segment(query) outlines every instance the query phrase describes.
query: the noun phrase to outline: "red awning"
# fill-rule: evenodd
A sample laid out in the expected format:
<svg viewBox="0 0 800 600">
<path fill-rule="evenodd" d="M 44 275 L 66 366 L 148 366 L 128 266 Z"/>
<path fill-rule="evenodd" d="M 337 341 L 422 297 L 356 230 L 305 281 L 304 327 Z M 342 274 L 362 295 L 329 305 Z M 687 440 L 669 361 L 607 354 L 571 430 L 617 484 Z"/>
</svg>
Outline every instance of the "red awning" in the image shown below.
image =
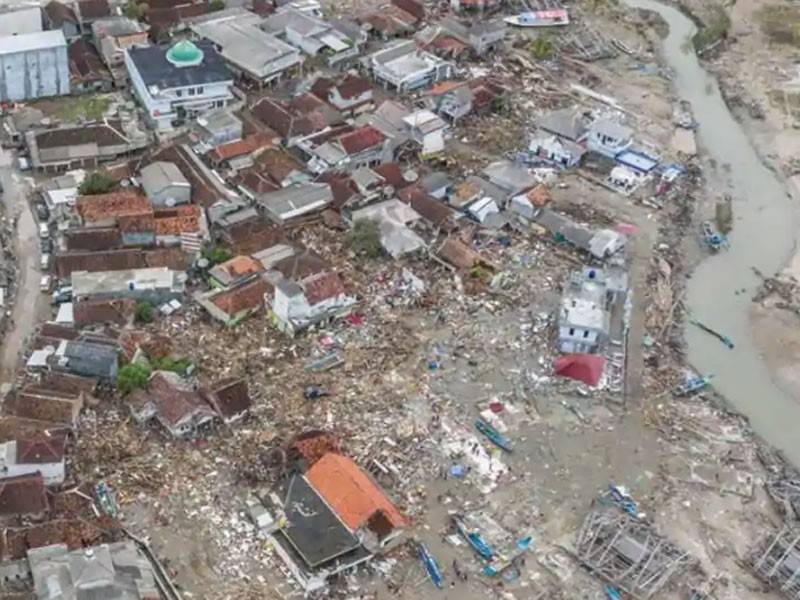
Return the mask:
<svg viewBox="0 0 800 600">
<path fill-rule="evenodd" d="M 586 354 L 570 354 L 556 358 L 554 364 L 554 369 L 556 374 L 564 377 L 568 377 L 582 382 L 590 386 L 595 387 L 598 383 L 602 375 L 606 358 L 598 355 Z"/>
</svg>

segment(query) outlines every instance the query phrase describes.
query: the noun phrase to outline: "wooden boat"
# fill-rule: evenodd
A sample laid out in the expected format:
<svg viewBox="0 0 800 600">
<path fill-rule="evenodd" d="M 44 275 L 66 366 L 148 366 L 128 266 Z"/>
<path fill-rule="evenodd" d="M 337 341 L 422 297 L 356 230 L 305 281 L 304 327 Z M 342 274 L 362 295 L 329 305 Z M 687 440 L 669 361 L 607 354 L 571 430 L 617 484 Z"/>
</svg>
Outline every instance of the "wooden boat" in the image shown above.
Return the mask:
<svg viewBox="0 0 800 600">
<path fill-rule="evenodd" d="M 437 588 L 442 589 L 443 587 L 443 579 L 438 565 L 433 557 L 422 543 L 418 543 L 417 548 L 420 559 L 431 580 Z"/>
<path fill-rule="evenodd" d="M 724 235 L 718 232 L 711 221 L 704 221 L 702 224 L 702 229 L 705 242 L 708 247 L 713 251 L 718 251 L 726 244 L 726 239 Z"/>
<path fill-rule="evenodd" d="M 512 452 L 512 447 L 510 442 L 491 425 L 479 417 L 475 422 L 476 429 L 489 439 L 496 446 L 507 452 Z"/>
<path fill-rule="evenodd" d="M 480 557 L 486 560 L 491 560 L 493 557 L 493 552 L 489 546 L 481 537 L 477 531 L 470 531 L 462 519 L 458 516 L 454 516 L 453 521 L 457 529 L 460 534 Z"/>
</svg>

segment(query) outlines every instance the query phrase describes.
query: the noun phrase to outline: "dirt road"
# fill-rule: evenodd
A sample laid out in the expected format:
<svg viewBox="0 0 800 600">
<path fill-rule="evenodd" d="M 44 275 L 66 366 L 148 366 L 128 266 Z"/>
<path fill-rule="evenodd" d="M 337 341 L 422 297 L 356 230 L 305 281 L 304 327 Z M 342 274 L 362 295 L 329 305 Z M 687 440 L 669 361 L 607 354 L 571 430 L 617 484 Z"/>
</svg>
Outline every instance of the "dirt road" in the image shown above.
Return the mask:
<svg viewBox="0 0 800 600">
<path fill-rule="evenodd" d="M 27 337 L 34 329 L 38 320 L 48 312 L 47 297 L 40 292 L 40 272 L 39 268 L 40 254 L 37 228 L 37 224 L 26 200 L 26 193 L 28 186 L 23 177 L 12 166 L 13 156 L 6 151 L 0 151 L 0 178 L 4 190 L 3 197 L 8 215 L 18 215 L 16 244 L 15 251 L 20 263 L 20 279 L 12 312 L 13 327 L 8 332 L 3 341 L 0 353 L 0 383 L 11 380 L 18 359 L 18 355 Z"/>
</svg>

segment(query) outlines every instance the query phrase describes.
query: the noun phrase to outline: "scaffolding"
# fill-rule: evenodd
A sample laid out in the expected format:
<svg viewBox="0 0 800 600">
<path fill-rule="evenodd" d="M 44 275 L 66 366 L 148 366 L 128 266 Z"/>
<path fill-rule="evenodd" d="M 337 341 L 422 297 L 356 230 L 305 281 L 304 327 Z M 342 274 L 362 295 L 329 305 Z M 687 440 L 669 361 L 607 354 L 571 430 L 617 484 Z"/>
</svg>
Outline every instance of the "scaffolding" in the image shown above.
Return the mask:
<svg viewBox="0 0 800 600">
<path fill-rule="evenodd" d="M 636 517 L 626 513 L 619 507 L 598 502 L 586 518 L 579 533 L 576 548 L 576 554 L 580 562 L 593 573 L 635 598 L 650 598 L 667 583 L 670 578 L 680 571 L 688 568 L 693 561 L 687 554 L 668 540 L 656 534 L 650 526 Z"/>
<path fill-rule="evenodd" d="M 766 487 L 769 494 L 779 507 L 786 517 L 796 519 L 800 517 L 800 479 L 794 478 L 776 478 L 769 481 Z"/>
<path fill-rule="evenodd" d="M 785 597 L 795 600 L 800 600 L 800 530 L 788 527 L 784 527 L 772 540 L 767 546 L 763 553 L 754 555 L 753 565 L 756 575 L 766 583 L 781 591 Z"/>
</svg>

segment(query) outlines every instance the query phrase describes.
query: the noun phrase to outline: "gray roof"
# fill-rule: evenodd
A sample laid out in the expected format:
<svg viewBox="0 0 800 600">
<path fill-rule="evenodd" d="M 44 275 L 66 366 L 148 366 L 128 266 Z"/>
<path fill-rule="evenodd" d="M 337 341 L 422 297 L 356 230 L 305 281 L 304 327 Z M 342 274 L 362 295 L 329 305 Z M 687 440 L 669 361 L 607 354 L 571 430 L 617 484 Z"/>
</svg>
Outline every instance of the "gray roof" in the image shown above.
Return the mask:
<svg viewBox="0 0 800 600">
<path fill-rule="evenodd" d="M 234 77 L 223 59 L 210 42 L 203 41 L 196 44 L 199 49 L 203 51 L 203 61 L 197 66 L 176 67 L 167 60 L 166 55 L 168 48 L 156 46 L 129 48 L 128 53 L 146 86 L 156 86 L 161 89 L 198 85 L 229 81 L 233 81 Z"/>
<path fill-rule="evenodd" d="M 590 126 L 590 130 L 617 139 L 622 140 L 630 138 L 633 133 L 632 129 L 608 118 L 602 118 L 593 122 Z"/>
<path fill-rule="evenodd" d="M 345 527 L 328 505 L 302 476 L 296 474 L 289 483 L 284 507 L 288 525 L 281 530 L 309 567 L 320 565 L 340 555 L 360 547 L 358 539 Z"/>
<path fill-rule="evenodd" d="M 464 181 L 468 183 L 477 186 L 483 193 L 485 195 L 501 203 L 507 198 L 508 194 L 507 192 L 498 186 L 487 180 L 478 176 L 470 175 Z"/>
<path fill-rule="evenodd" d="M 145 32 L 148 28 L 142 23 L 136 20 L 121 16 L 113 16 L 95 20 L 91 26 L 93 35 L 98 38 L 109 36 L 119 36 Z"/>
<path fill-rule="evenodd" d="M 434 172 L 427 175 L 420 180 L 420 185 L 429 193 L 436 191 L 442 188 L 452 186 L 452 182 L 446 174 L 442 172 Z"/>
<path fill-rule="evenodd" d="M 567 241 L 577 246 L 582 249 L 589 251 L 591 239 L 593 238 L 594 232 L 576 223 L 567 217 L 546 208 L 542 208 L 534 217 L 535 222 L 549 231 L 554 234 L 560 234 Z"/>
<path fill-rule="evenodd" d="M 68 358 L 91 361 L 103 364 L 115 364 L 117 360 L 118 350 L 115 346 L 81 341 L 68 341 L 66 345 L 64 354 Z"/>
<path fill-rule="evenodd" d="M 331 28 L 329 24 L 308 14 L 302 12 L 290 6 L 285 6 L 264 20 L 262 27 L 265 31 L 277 34 L 283 33 L 288 27 L 304 36 L 311 36 L 319 34 Z"/>
<path fill-rule="evenodd" d="M 61 29 L 56 30 L 28 33 L 19 35 L 3 37 L 0 46 L 0 55 L 12 54 L 17 53 L 62 47 L 66 48 L 66 40 Z"/>
<path fill-rule="evenodd" d="M 490 180 L 494 184 L 506 190 L 510 193 L 518 193 L 518 192 L 536 185 L 538 181 L 535 176 L 524 167 L 509 161 L 501 160 L 488 165 L 483 172 Z"/>
<path fill-rule="evenodd" d="M 587 132 L 581 116 L 577 111 L 571 108 L 567 108 L 551 112 L 539 119 L 538 124 L 539 127 L 549 132 L 574 141 L 579 139 Z"/>
<path fill-rule="evenodd" d="M 140 178 L 143 189 L 148 197 L 155 195 L 167 187 L 178 186 L 190 187 L 188 180 L 174 163 L 162 161 L 156 161 L 140 169 Z"/>
<path fill-rule="evenodd" d="M 280 190 L 263 194 L 258 197 L 256 201 L 270 213 L 285 220 L 300 216 L 312 211 L 321 209 L 333 200 L 331 188 L 329 184 L 308 183 L 284 188 Z"/>
</svg>

